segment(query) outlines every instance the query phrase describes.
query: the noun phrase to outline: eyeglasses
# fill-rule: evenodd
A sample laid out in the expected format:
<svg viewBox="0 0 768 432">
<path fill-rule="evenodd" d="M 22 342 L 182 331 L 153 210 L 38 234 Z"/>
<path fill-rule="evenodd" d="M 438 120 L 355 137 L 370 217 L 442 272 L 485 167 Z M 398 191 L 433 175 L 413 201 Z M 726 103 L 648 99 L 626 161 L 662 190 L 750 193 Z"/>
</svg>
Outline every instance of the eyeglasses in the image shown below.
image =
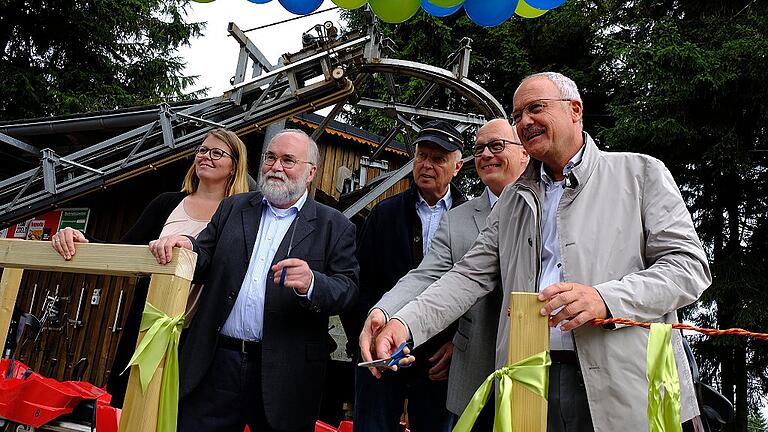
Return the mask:
<svg viewBox="0 0 768 432">
<path fill-rule="evenodd" d="M 549 106 L 546 102 L 548 101 L 563 102 L 571 102 L 573 99 L 548 99 L 539 99 L 529 103 L 521 110 L 512 112 L 511 116 L 508 119 L 509 123 L 513 126 L 521 122 L 523 114 L 534 115 L 538 114 L 542 112 Z"/>
<path fill-rule="evenodd" d="M 300 160 L 293 158 L 289 156 L 284 156 L 278 157 L 274 153 L 268 152 L 264 154 L 263 161 L 265 166 L 272 166 L 279 160 L 282 167 L 286 169 L 290 169 L 294 167 L 297 163 L 304 163 L 309 164 L 314 166 L 315 164 L 313 162 Z"/>
<path fill-rule="evenodd" d="M 449 160 L 446 156 L 438 153 L 432 154 L 428 154 L 421 151 L 417 151 L 415 155 L 415 163 L 423 163 L 428 159 L 432 165 L 442 166 L 447 164 Z"/>
<path fill-rule="evenodd" d="M 218 148 L 210 148 L 200 145 L 195 151 L 197 156 L 201 157 L 209 154 L 210 159 L 215 160 L 219 160 L 225 155 L 229 157 L 234 160 L 233 156 L 227 152 Z"/>
<path fill-rule="evenodd" d="M 475 157 L 481 157 L 487 147 L 492 154 L 496 154 L 500 153 L 504 150 L 507 145 L 517 145 L 521 146 L 522 144 L 518 142 L 515 142 L 503 139 L 497 139 L 488 143 L 480 145 L 475 145 L 473 148 L 473 153 Z"/>
</svg>

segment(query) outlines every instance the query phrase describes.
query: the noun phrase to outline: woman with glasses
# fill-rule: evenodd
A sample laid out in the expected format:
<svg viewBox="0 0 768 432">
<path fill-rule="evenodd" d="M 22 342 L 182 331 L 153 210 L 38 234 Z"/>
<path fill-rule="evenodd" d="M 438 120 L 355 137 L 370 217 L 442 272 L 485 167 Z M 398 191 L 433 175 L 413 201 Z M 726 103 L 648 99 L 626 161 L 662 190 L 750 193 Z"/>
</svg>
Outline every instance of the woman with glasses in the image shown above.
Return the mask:
<svg viewBox="0 0 768 432">
<path fill-rule="evenodd" d="M 137 221 L 117 242 L 123 244 L 146 245 L 153 239 L 174 234 L 196 236 L 206 227 L 221 201 L 226 197 L 249 190 L 246 146 L 235 133 L 220 128 L 208 132 L 200 146 L 195 149 L 195 157 L 184 178 L 181 191 L 162 193 L 149 203 Z M 129 373 L 119 375 L 125 368 L 134 350 L 148 289 L 148 279 L 142 279 L 137 283 L 107 384 L 107 389 L 112 395 L 112 406 L 122 406 Z M 51 239 L 52 247 L 67 261 L 76 253 L 74 243 L 103 242 L 72 228 L 66 228 L 56 233 Z M 193 284 L 188 301 L 186 322 L 190 320 L 195 310 L 201 287 Z"/>
</svg>

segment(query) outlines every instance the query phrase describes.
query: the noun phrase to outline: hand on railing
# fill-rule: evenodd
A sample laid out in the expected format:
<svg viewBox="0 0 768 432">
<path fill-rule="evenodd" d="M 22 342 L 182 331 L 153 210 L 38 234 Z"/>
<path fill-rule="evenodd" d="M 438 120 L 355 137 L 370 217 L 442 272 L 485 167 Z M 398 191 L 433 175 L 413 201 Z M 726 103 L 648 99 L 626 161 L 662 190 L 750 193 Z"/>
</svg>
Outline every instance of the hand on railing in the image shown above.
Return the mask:
<svg viewBox="0 0 768 432">
<path fill-rule="evenodd" d="M 66 260 L 70 260 L 75 255 L 76 251 L 74 243 L 87 243 L 89 242 L 82 232 L 79 231 L 70 227 L 66 227 L 57 232 L 51 239 L 51 247 Z"/>
<path fill-rule="evenodd" d="M 149 244 L 150 251 L 160 265 L 164 265 L 170 262 L 173 257 L 173 247 L 180 247 L 192 250 L 193 248 L 192 244 L 189 238 L 185 236 L 175 235 L 170 235 L 151 241 Z"/>
</svg>

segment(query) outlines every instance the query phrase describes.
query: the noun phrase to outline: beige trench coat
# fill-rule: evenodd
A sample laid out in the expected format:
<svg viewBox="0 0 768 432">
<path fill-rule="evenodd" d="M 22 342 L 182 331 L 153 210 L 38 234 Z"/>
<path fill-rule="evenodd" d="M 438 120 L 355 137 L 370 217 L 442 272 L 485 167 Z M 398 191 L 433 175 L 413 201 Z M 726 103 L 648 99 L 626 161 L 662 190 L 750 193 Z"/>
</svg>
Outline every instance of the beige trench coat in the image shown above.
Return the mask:
<svg viewBox="0 0 768 432">
<path fill-rule="evenodd" d="M 690 214 L 670 173 L 660 160 L 641 154 L 602 152 L 585 132 L 585 149 L 582 162 L 574 168 L 575 188 L 566 188 L 558 207 L 557 222 L 564 280 L 594 286 L 604 299 L 611 316 L 647 322 L 677 322 L 677 309 L 695 302 L 711 281 L 707 258 L 694 228 Z M 509 292 L 532 292 L 537 290 L 541 248 L 540 163 L 532 163 L 520 181 L 507 187 L 489 216 L 488 224 L 466 255 L 452 269 L 394 316 L 407 324 L 417 345 L 451 323 L 496 285 L 499 277 L 504 291 L 504 304 L 509 304 Z M 646 353 L 648 330 L 635 327 L 599 328 L 585 325 L 573 331 L 595 431 L 647 431 L 647 402 Z M 674 331 L 673 343 L 681 386 L 682 421 L 698 414 L 690 371 L 683 351 L 680 333 Z M 506 364 L 508 316 L 502 307 L 496 358 L 498 367 Z"/>
</svg>

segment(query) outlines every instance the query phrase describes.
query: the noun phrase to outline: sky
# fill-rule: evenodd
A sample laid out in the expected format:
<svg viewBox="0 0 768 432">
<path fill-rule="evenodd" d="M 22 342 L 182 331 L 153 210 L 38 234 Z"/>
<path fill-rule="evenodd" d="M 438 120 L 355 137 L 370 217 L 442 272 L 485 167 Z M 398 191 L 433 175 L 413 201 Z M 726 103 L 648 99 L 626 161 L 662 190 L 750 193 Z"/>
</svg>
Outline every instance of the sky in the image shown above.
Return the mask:
<svg viewBox="0 0 768 432">
<path fill-rule="evenodd" d="M 248 29 L 296 17 L 282 7 L 277 0 L 273 0 L 265 4 L 257 4 L 244 0 L 219 0 L 209 3 L 189 2 L 187 22 L 207 22 L 202 37 L 191 40 L 191 46 L 180 49 L 179 53 L 186 61 L 185 75 L 199 75 L 197 84 L 187 90 L 191 91 L 209 87 L 208 96 L 217 96 L 230 87 L 229 81 L 235 72 L 240 45 L 227 32 L 228 23 L 233 22 L 242 30 Z M 246 33 L 250 40 L 262 51 L 269 61 L 275 64 L 280 55 L 287 52 L 295 52 L 301 49 L 301 34 L 316 24 L 331 20 L 340 29 L 339 9 L 310 16 L 275 26 Z M 318 11 L 336 6 L 329 0 L 325 0 Z"/>
</svg>

